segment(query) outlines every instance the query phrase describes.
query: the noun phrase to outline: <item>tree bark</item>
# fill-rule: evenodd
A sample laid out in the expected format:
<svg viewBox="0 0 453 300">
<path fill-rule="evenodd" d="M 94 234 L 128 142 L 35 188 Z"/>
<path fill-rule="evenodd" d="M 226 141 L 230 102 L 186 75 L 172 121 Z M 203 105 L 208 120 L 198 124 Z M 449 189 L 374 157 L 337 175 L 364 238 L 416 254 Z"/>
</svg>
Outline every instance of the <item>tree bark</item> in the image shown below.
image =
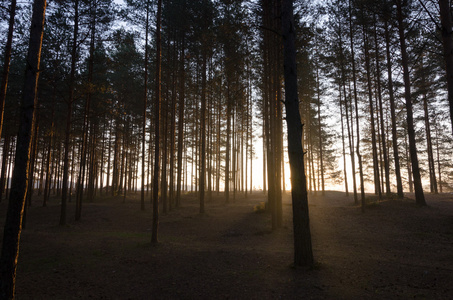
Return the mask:
<svg viewBox="0 0 453 300">
<path fill-rule="evenodd" d="M 443 42 L 444 54 L 445 65 L 447 77 L 447 84 L 448 98 L 450 109 L 450 117 L 451 121 L 452 131 L 453 133 L 453 29 L 452 31 L 453 24 L 450 5 L 450 0 L 439 0 L 440 15 L 442 30 L 442 38 Z"/>
<path fill-rule="evenodd" d="M 389 159 L 388 159 L 385 130 L 384 116 L 382 96 L 381 89 L 381 76 L 380 65 L 379 56 L 380 58 L 379 51 L 376 20 L 375 18 L 374 32 L 375 48 L 376 79 L 377 86 L 376 87 L 378 95 L 379 113 L 379 118 L 381 133 L 382 153 L 384 166 L 385 182 L 386 195 L 388 198 L 391 194 L 390 181 L 390 176 Z"/>
<path fill-rule="evenodd" d="M 180 59 L 180 82 L 179 93 L 178 116 L 178 139 L 177 162 L 177 175 L 176 200 L 175 206 L 178 207 L 180 206 L 181 198 L 181 184 L 183 184 L 182 179 L 183 150 L 184 142 L 184 118 L 185 96 L 185 46 L 184 37 L 183 35 L 182 40 Z"/>
<path fill-rule="evenodd" d="M 380 180 L 378 158 L 376 135 L 375 124 L 374 107 L 372 94 L 371 71 L 369 50 L 368 39 L 365 26 L 364 25 L 363 32 L 363 36 L 364 50 L 366 70 L 368 97 L 369 101 L 369 105 L 371 124 L 370 123 L 371 128 L 372 148 L 373 162 L 374 178 L 375 192 L 379 197 L 380 200 L 382 197 L 382 193 L 381 189 Z"/>
<path fill-rule="evenodd" d="M 20 124 L 16 149 L 16 155 L 8 207 L 4 229 L 1 257 L 0 258 L 0 299 L 14 299 L 15 281 L 23 214 L 29 176 L 28 171 L 30 159 L 30 153 L 35 110 L 37 103 L 37 90 L 42 42 L 44 28 L 46 5 L 46 0 L 35 0 L 33 6 L 33 13 L 29 41 L 29 48 L 27 56 L 27 60 L 23 93 L 20 111 Z"/>
<path fill-rule="evenodd" d="M 408 63 L 408 58 L 406 46 L 404 27 L 404 20 L 401 0 L 396 0 L 398 24 L 399 36 L 402 60 L 403 73 L 405 90 L 405 99 L 407 118 L 410 157 L 411 161 L 415 192 L 416 203 L 422 206 L 426 206 L 426 203 L 422 186 L 416 146 L 415 131 L 413 120 L 413 112 L 411 94 L 411 84 Z"/>
<path fill-rule="evenodd" d="M 71 56 L 71 69 L 69 85 L 69 93 L 68 106 L 66 120 L 66 124 L 64 145 L 64 149 L 63 184 L 62 189 L 61 208 L 59 225 L 64 226 L 66 223 L 66 210 L 68 190 L 69 170 L 69 157 L 70 147 L 69 143 L 71 134 L 71 125 L 72 109 L 74 98 L 75 73 L 77 57 L 77 44 L 79 20 L 78 5 L 79 1 L 75 0 L 74 3 L 75 12 L 74 19 L 74 28 L 72 45 Z"/>
<path fill-rule="evenodd" d="M 155 150 L 154 165 L 153 188 L 153 212 L 152 231 L 151 244 L 158 244 L 159 206 L 158 208 L 159 200 L 158 196 L 159 188 L 159 175 L 160 153 L 159 149 L 160 135 L 161 103 L 161 24 L 162 4 L 162 0 L 158 0 L 158 4 L 156 28 L 156 69 L 155 114 Z"/>
<path fill-rule="evenodd" d="M 148 43 L 149 21 L 149 0 L 146 3 L 146 8 L 145 43 L 145 50 L 144 73 L 144 89 L 143 104 L 144 106 L 143 110 L 142 123 L 142 166 L 141 171 L 142 171 L 141 194 L 141 210 L 144 211 L 145 209 L 145 163 L 145 159 L 146 129 L 147 102 L 148 94 Z"/>
<path fill-rule="evenodd" d="M 357 82 L 355 60 L 355 56 L 353 36 L 354 36 L 353 31 L 352 13 L 352 9 L 351 0 L 348 1 L 349 19 L 349 26 L 350 48 L 351 53 L 352 73 L 353 84 L 354 102 L 355 111 L 356 129 L 356 136 L 357 140 L 356 145 L 356 152 L 358 160 L 359 172 L 360 181 L 361 197 L 361 203 L 362 211 L 364 211 L 365 205 L 364 177 L 363 173 L 363 169 L 362 158 L 360 150 L 360 128 L 359 124 L 358 101 Z"/>
<path fill-rule="evenodd" d="M 292 0 L 282 0 L 282 28 L 284 51 L 285 102 L 288 133 L 288 149 L 291 172 L 294 237 L 294 266 L 313 266 L 314 261 L 312 249 L 309 217 L 308 198 L 306 184 L 306 179 L 304 169 L 304 159 L 301 141 L 302 137 L 302 127 L 299 110 L 299 103 L 297 89 L 297 73 L 296 68 L 295 29 L 293 13 L 293 4 Z"/>
<path fill-rule="evenodd" d="M 401 176 L 400 163 L 398 144 L 397 130 L 395 101 L 393 87 L 392 67 L 390 49 L 390 36 L 388 27 L 389 27 L 388 21 L 386 19 L 385 24 L 386 55 L 387 61 L 388 85 L 390 106 L 392 130 L 392 141 L 393 153 L 395 168 L 395 175 L 397 183 L 397 195 L 401 200 L 404 196 Z"/>
<path fill-rule="evenodd" d="M 16 12 L 16 0 L 12 0 L 9 9 L 10 14 L 9 17 L 9 22 L 7 38 L 4 55 L 3 71 L 1 84 L 0 91 L 0 138 L 2 133 L 4 112 L 6 95 L 7 91 L 7 86 L 8 82 L 10 65 L 12 48 L 12 43 L 14 27 L 14 20 Z"/>
<path fill-rule="evenodd" d="M 201 122 L 200 126 L 201 134 L 201 149 L 200 153 L 201 155 L 200 160 L 199 181 L 200 209 L 200 213 L 205 213 L 205 189 L 206 167 L 206 107 L 206 53 L 203 53 L 202 64 L 202 83 L 201 106 Z M 205 52 L 205 50 L 202 51 Z"/>
</svg>

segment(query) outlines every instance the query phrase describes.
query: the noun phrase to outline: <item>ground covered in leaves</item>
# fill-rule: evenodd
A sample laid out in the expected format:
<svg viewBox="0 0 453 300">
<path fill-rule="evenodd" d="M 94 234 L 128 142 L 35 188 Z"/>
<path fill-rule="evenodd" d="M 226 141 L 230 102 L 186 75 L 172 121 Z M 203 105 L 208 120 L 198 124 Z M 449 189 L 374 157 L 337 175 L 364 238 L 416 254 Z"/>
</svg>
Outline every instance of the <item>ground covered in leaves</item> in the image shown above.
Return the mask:
<svg viewBox="0 0 453 300">
<path fill-rule="evenodd" d="M 123 202 L 123 197 L 98 199 L 93 203 L 84 203 L 81 221 L 73 222 L 74 206 L 71 202 L 68 208 L 68 226 L 58 226 L 60 206 L 56 197 L 45 207 L 40 206 L 40 200 L 37 196 L 28 212 L 26 227 L 22 234 L 16 289 L 16 299 L 365 299 L 403 299 L 453 299 L 453 198 L 451 194 L 427 195 L 428 207 L 417 207 L 410 195 L 403 201 L 392 200 L 370 203 L 364 214 L 351 198 L 340 192 L 328 192 L 324 195 L 310 195 L 310 213 L 314 254 L 317 265 L 312 270 L 291 268 L 293 255 L 290 195 L 284 195 L 284 227 L 272 232 L 270 215 L 256 210 L 256 206 L 266 200 L 262 193 L 255 192 L 246 198 L 238 194 L 235 201 L 226 204 L 222 195 L 216 196 L 206 203 L 206 214 L 198 214 L 198 201 L 194 194 L 184 195 L 182 207 L 160 216 L 159 245 L 153 247 L 150 242 L 152 218 L 151 205 L 147 201 L 147 211 L 140 211 L 139 195 L 132 195 Z M 0 204 L 0 223 L 3 227 L 6 204 L 4 199 Z"/>
</svg>

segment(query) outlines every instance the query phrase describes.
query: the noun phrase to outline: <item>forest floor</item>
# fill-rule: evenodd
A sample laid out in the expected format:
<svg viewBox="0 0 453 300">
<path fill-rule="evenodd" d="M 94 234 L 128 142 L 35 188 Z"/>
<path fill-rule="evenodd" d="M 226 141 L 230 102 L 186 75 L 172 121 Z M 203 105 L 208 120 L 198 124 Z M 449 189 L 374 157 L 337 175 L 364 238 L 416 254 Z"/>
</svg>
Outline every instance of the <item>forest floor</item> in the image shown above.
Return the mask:
<svg viewBox="0 0 453 300">
<path fill-rule="evenodd" d="M 426 195 L 428 207 L 419 207 L 414 204 L 413 195 L 402 201 L 392 200 L 370 203 L 365 213 L 341 192 L 326 192 L 325 196 L 310 195 L 310 211 L 313 245 L 316 267 L 312 269 L 292 268 L 293 251 L 290 195 L 284 195 L 284 227 L 272 232 L 270 214 L 255 211 L 255 206 L 266 200 L 262 193 L 256 192 L 246 198 L 239 194 L 234 202 L 225 205 L 223 196 L 217 196 L 206 203 L 206 214 L 199 215 L 197 197 L 191 193 L 182 198 L 182 207 L 160 216 L 159 245 L 150 246 L 152 215 L 149 202 L 146 211 L 140 211 L 139 195 L 131 196 L 123 203 L 122 197 L 97 199 L 95 203 L 84 203 L 81 221 L 73 221 L 74 203 L 68 203 L 68 226 L 58 227 L 60 206 L 56 198 L 50 201 L 48 207 L 41 207 L 37 198 L 28 212 L 26 228 L 22 233 L 16 288 L 16 299 L 336 299 L 453 299 L 453 194 Z M 5 199 L 0 204 L 0 224 L 4 225 Z"/>
</svg>

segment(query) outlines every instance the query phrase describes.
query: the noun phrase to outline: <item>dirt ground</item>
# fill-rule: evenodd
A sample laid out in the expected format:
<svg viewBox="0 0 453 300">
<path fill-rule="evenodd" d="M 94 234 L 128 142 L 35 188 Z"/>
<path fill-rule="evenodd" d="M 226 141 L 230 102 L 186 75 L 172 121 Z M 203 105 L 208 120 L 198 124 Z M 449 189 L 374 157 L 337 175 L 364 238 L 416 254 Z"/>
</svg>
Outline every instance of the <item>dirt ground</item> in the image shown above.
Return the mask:
<svg viewBox="0 0 453 300">
<path fill-rule="evenodd" d="M 182 207 L 160 216 L 159 246 L 150 245 L 152 216 L 149 202 L 146 211 L 140 211 L 139 195 L 132 196 L 123 203 L 123 198 L 102 198 L 93 203 L 84 203 L 81 222 L 73 222 L 74 206 L 71 202 L 68 208 L 68 226 L 58 227 L 60 205 L 55 197 L 47 207 L 40 207 L 40 199 L 35 199 L 28 213 L 26 228 L 22 234 L 16 289 L 16 299 L 409 299 L 453 299 L 453 198 L 452 194 L 426 195 L 429 206 L 424 208 L 416 206 L 411 198 L 401 201 L 391 200 L 370 204 L 364 213 L 342 192 L 326 192 L 325 196 L 310 195 L 310 211 L 313 245 L 316 267 L 311 270 L 291 268 L 293 256 L 290 195 L 284 195 L 284 228 L 271 232 L 270 214 L 255 212 L 254 207 L 265 199 L 263 194 L 256 192 L 246 198 L 239 194 L 234 202 L 226 205 L 222 196 L 215 197 L 206 203 L 206 214 L 199 215 L 197 198 L 193 195 L 184 195 Z M 6 201 L 0 202 L 0 221 L 3 227 Z"/>
</svg>

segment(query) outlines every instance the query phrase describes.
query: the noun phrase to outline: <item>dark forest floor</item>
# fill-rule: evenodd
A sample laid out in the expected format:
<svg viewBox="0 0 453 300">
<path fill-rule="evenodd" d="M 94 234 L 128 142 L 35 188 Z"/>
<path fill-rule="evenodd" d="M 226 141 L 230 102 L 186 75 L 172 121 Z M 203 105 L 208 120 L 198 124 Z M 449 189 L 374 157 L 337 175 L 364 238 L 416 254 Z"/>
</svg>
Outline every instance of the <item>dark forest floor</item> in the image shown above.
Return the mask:
<svg viewBox="0 0 453 300">
<path fill-rule="evenodd" d="M 371 204 L 364 213 L 342 192 L 327 192 L 325 196 L 310 195 L 310 211 L 316 268 L 312 270 L 290 268 L 293 256 L 290 196 L 284 195 L 284 228 L 271 232 L 270 214 L 254 212 L 254 206 L 265 200 L 263 194 L 257 192 L 245 198 L 239 194 L 235 202 L 226 205 L 222 196 L 206 203 L 206 215 L 198 214 L 198 201 L 194 195 L 184 195 L 182 207 L 160 216 L 159 236 L 159 246 L 150 245 L 152 216 L 149 201 L 145 212 L 140 211 L 139 195 L 132 196 L 122 203 L 122 198 L 102 198 L 93 203 L 84 203 L 81 222 L 73 222 L 74 207 L 72 202 L 68 208 L 68 226 L 58 227 L 60 205 L 55 197 L 46 208 L 39 205 L 40 199 L 35 199 L 28 213 L 26 228 L 22 234 L 16 289 L 17 299 L 399 299 L 453 299 L 453 198 L 452 194 L 426 195 L 429 207 L 419 208 L 410 198 L 403 201 L 392 200 Z M 6 201 L 0 202 L 0 223 L 3 227 Z"/>
</svg>

